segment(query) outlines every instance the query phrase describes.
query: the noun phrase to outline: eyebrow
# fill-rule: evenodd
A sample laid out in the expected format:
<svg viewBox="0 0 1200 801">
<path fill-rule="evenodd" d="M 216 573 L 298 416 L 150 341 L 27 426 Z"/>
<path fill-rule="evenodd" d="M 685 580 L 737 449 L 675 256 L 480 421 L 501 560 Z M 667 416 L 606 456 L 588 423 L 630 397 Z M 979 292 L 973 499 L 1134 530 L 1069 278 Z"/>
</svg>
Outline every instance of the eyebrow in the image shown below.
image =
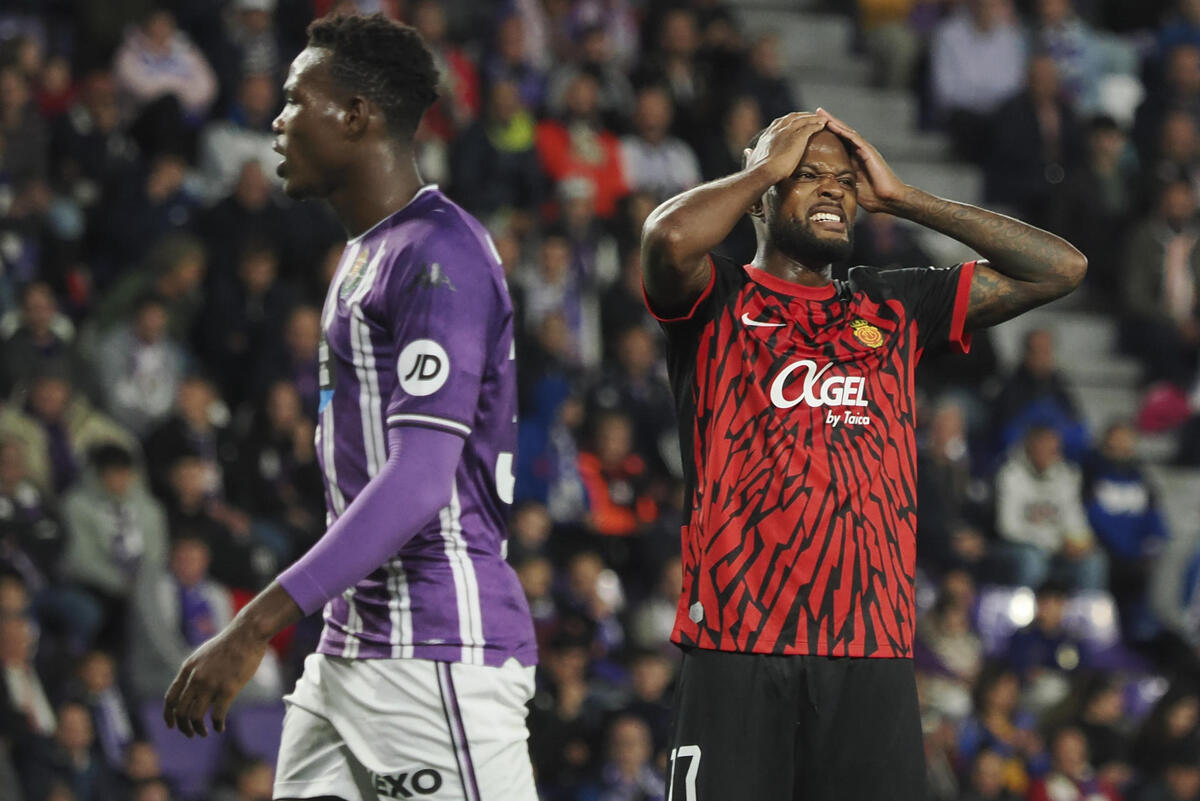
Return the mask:
<svg viewBox="0 0 1200 801">
<path fill-rule="evenodd" d="M 816 171 L 821 171 L 819 166 L 821 165 L 807 162 L 801 162 L 797 167 L 797 169 L 806 168 Z M 852 169 L 846 168 L 833 173 L 838 176 L 846 175 L 854 176 L 856 172 Z"/>
</svg>

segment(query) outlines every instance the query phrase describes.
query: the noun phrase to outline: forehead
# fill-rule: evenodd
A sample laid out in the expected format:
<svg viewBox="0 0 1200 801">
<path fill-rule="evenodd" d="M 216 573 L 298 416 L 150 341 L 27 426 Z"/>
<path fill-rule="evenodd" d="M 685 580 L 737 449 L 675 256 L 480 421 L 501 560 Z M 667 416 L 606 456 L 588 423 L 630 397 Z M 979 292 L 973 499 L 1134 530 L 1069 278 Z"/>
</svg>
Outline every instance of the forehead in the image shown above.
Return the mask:
<svg viewBox="0 0 1200 801">
<path fill-rule="evenodd" d="M 308 90 L 326 87 L 329 79 L 329 63 L 333 56 L 327 49 L 310 46 L 301 51 L 291 63 L 284 85 L 285 91 L 301 88 Z"/>
<path fill-rule="evenodd" d="M 809 165 L 825 167 L 834 171 L 853 170 L 849 155 L 843 142 L 838 136 L 828 131 L 820 131 L 811 138 L 804 155 L 802 162 Z"/>
</svg>

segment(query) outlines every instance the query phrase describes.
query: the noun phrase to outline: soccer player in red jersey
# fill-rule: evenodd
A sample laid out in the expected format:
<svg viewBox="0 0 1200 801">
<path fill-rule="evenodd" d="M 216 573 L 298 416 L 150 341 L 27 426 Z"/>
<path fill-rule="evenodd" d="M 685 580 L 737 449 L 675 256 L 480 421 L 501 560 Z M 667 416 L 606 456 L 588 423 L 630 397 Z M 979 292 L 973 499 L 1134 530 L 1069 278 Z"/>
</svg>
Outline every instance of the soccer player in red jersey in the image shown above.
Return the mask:
<svg viewBox="0 0 1200 801">
<path fill-rule="evenodd" d="M 671 198 L 649 216 L 643 232 L 642 265 L 647 304 L 665 329 L 690 499 L 682 532 L 684 577 L 673 640 L 685 650 L 677 698 L 668 801 L 860 801 L 925 799 L 925 769 L 912 658 L 916 515 L 914 368 L 926 346 L 948 343 L 966 351 L 971 330 L 1000 322 L 1072 291 L 1084 277 L 1087 259 L 1066 241 L 1017 220 L 928 194 L 899 180 L 875 148 L 843 122 L 822 110 L 776 118 L 745 153 L 745 169 Z M 830 263 L 849 257 L 857 209 L 894 214 L 955 238 L 984 258 L 949 268 L 851 269 L 846 280 L 832 281 Z M 743 266 L 709 254 L 747 210 L 755 222 L 759 244 L 753 262 Z"/>
</svg>

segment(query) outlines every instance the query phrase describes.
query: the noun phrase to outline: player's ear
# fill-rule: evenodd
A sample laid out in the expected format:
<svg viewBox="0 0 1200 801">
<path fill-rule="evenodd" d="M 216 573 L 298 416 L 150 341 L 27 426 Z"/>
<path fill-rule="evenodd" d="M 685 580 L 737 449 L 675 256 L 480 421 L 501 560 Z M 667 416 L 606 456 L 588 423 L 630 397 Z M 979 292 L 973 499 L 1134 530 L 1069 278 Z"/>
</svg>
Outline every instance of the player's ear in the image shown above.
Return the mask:
<svg viewBox="0 0 1200 801">
<path fill-rule="evenodd" d="M 752 217 L 765 222 L 762 196 L 759 196 L 751 206 L 747 209 L 747 213 Z"/>
<path fill-rule="evenodd" d="M 343 124 L 352 138 L 357 138 L 367 131 L 373 107 L 367 99 L 358 95 L 353 95 L 348 99 L 343 116 Z"/>
</svg>

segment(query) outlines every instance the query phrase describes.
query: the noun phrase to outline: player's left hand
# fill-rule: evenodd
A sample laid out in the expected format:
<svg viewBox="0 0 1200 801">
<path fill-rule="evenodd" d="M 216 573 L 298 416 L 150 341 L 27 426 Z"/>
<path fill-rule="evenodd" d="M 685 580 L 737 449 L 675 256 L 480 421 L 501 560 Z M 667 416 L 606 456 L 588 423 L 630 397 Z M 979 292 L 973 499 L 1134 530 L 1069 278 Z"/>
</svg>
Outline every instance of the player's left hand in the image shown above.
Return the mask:
<svg viewBox="0 0 1200 801">
<path fill-rule="evenodd" d="M 846 141 L 856 173 L 857 200 L 860 207 L 869 212 L 888 211 L 891 205 L 902 198 L 907 187 L 896 175 L 875 147 L 848 125 L 820 107 L 816 113 L 827 120 L 826 128 Z"/>
<path fill-rule="evenodd" d="M 163 718 L 169 728 L 177 727 L 181 733 L 190 738 L 195 734 L 207 736 L 205 717 L 210 711 L 215 732 L 224 732 L 226 715 L 233 700 L 258 669 L 269 643 L 235 621 L 214 637 L 203 644 L 184 662 L 164 699 Z"/>
</svg>

